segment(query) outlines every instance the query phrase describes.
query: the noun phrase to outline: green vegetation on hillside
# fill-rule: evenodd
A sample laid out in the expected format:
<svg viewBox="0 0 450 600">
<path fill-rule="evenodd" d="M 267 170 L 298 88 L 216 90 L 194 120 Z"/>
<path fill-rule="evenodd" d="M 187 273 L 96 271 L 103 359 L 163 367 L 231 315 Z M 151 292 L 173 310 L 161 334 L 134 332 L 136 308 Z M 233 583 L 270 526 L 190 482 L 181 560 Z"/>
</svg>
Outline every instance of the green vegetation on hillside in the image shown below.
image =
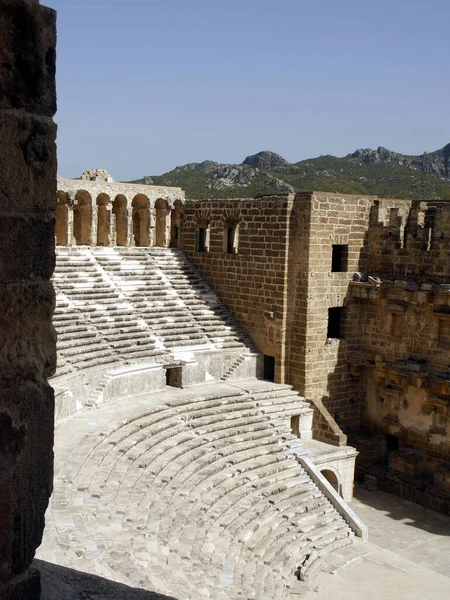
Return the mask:
<svg viewBox="0 0 450 600">
<path fill-rule="evenodd" d="M 350 194 L 364 194 L 390 198 L 433 199 L 450 199 L 450 180 L 436 173 L 418 169 L 421 157 L 410 157 L 393 153 L 385 149 L 381 148 L 376 151 L 365 150 L 340 158 L 328 155 L 289 164 L 280 156 L 270 152 L 263 152 L 246 159 L 265 160 L 266 171 L 245 164 L 235 165 L 225 165 L 208 161 L 182 166 L 160 176 L 152 176 L 151 180 L 154 185 L 182 187 L 186 193 L 186 197 L 190 199 L 255 197 L 257 195 L 293 191 L 299 192 L 312 190 Z M 437 155 L 440 161 L 440 150 L 431 155 L 426 155 L 429 164 L 431 157 Z M 412 167 L 412 159 L 418 159 Z"/>
<path fill-rule="evenodd" d="M 339 158 L 331 156 L 323 156 L 318 158 L 299 162 L 289 167 L 284 167 L 290 171 L 283 174 L 279 168 L 276 176 L 283 179 L 292 185 L 296 191 L 309 190 L 315 190 L 344 193 L 358 193 L 374 195 L 389 198 L 405 198 L 428 199 L 435 198 L 450 199 L 450 181 L 402 166 L 390 163 L 368 164 L 349 157 Z"/>
</svg>

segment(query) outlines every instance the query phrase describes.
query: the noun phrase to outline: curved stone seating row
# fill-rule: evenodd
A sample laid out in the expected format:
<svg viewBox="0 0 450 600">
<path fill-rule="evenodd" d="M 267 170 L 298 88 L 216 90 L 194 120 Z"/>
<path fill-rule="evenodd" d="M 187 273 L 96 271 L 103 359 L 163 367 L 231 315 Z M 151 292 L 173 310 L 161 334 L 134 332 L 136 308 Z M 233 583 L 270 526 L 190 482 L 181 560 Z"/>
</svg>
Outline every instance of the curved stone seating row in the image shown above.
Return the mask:
<svg viewBox="0 0 450 600">
<path fill-rule="evenodd" d="M 96 366 L 116 363 L 121 359 L 104 340 L 99 344 L 99 332 L 87 318 L 82 311 L 75 308 L 64 294 L 58 292 L 56 298 L 56 305 L 53 322 L 58 334 L 57 347 L 57 376 L 63 376 L 76 369 L 85 369 L 92 365 Z"/>
<path fill-rule="evenodd" d="M 53 280 L 57 295 L 54 323 L 58 334 L 58 363 L 57 376 L 63 376 L 77 370 L 137 360 L 152 361 L 156 357 L 179 348 L 200 347 L 213 350 L 254 350 L 210 289 L 179 251 L 148 248 L 119 248 L 57 247 L 56 266 Z"/>
<path fill-rule="evenodd" d="M 312 412 L 310 407 L 288 387 L 255 380 L 220 382 L 182 390 L 172 388 L 77 415 L 56 428 L 55 492 L 48 512 L 45 539 L 39 555 L 43 558 L 53 552 L 58 563 L 75 568 L 80 567 L 137 586 L 172 595 L 179 600 L 204 599 L 287 599 L 295 582 L 294 571 L 314 549 L 322 551 L 351 541 L 352 531 L 289 451 L 289 413 Z"/>
</svg>

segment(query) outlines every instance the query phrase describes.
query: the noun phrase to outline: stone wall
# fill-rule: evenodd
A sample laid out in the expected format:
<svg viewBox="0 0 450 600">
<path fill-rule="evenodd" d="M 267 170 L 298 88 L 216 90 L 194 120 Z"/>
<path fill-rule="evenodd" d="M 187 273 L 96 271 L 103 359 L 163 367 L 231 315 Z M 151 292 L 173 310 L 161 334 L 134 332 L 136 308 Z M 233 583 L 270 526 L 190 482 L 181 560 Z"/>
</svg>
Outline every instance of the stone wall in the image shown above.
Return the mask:
<svg viewBox="0 0 450 600">
<path fill-rule="evenodd" d="M 299 386 L 300 393 L 318 406 L 315 427 L 315 435 L 322 439 L 334 439 L 335 443 L 345 443 L 345 437 L 339 436 L 339 428 L 335 428 L 331 435 L 329 419 L 320 413 L 321 403 L 331 413 L 341 427 L 347 430 L 358 425 L 359 407 L 354 394 L 350 393 L 351 383 L 347 363 L 347 353 L 351 338 L 351 327 L 345 311 L 348 286 L 354 272 L 362 269 L 365 258 L 364 249 L 370 208 L 373 198 L 314 193 L 297 195 L 291 226 L 291 255 L 290 259 L 291 277 L 289 340 L 289 379 Z M 328 335 L 329 308 L 341 309 L 341 331 L 339 336 L 333 337 Z M 341 247 L 342 263 L 337 272 L 332 270 L 333 245 Z"/>
<path fill-rule="evenodd" d="M 348 433 L 360 452 L 359 474 L 375 473 L 380 485 L 439 510 L 448 511 L 450 491 L 450 375 L 450 330 L 449 239 L 450 204 L 442 202 L 417 202 L 312 192 L 281 198 L 187 202 L 181 246 L 245 328 L 263 354 L 276 357 L 275 380 L 290 383 L 314 406 L 314 437 L 340 446 L 345 445 Z M 238 244 L 234 244 L 233 224 L 237 224 Z"/>
<path fill-rule="evenodd" d="M 56 109 L 55 76 L 56 13 L 38 3 L 19 0 L 3 0 L 0 4 L 0 169 L 1 184 L 0 189 L 0 325 L 2 344 L 0 363 L 0 594 L 1 600 L 38 599 L 40 591 L 39 572 L 29 568 L 36 548 L 40 544 L 44 525 L 44 515 L 52 488 L 54 398 L 46 379 L 54 373 L 56 360 L 55 337 L 51 322 L 55 296 L 50 281 L 54 263 L 54 210 L 56 202 L 56 157 L 55 146 L 56 128 L 52 119 Z"/>
<path fill-rule="evenodd" d="M 316 406 L 315 437 L 344 445 L 347 439 L 341 430 L 350 431 L 360 426 L 359 388 L 348 366 L 347 353 L 352 346 L 359 316 L 346 308 L 348 289 L 354 273 L 366 269 L 368 231 L 372 208 L 377 198 L 314 193 L 291 196 L 240 200 L 187 202 L 183 229 L 182 245 L 184 250 L 246 329 L 262 353 L 276 358 L 276 376 L 278 381 L 291 383 Z M 227 252 L 225 236 L 230 223 L 239 223 L 239 246 L 236 253 Z M 328 335 L 329 308 L 342 309 L 340 338 Z M 199 228 L 204 228 L 209 242 L 205 252 L 196 250 Z M 333 245 L 341 250 L 340 265 L 333 264 Z M 382 201 L 385 209 L 399 205 L 402 201 Z"/>
<path fill-rule="evenodd" d="M 355 330 L 354 346 L 349 360 L 363 400 L 363 431 L 369 435 L 373 452 L 361 457 L 369 466 L 384 461 L 388 466 L 388 473 L 381 480 L 397 478 L 396 485 L 403 495 L 417 499 L 417 482 L 422 482 L 419 501 L 435 508 L 436 498 L 430 500 L 431 495 L 450 492 L 447 478 L 437 476 L 448 471 L 446 465 L 450 459 L 449 425 L 450 421 L 450 382 L 449 369 L 450 347 L 450 306 L 448 225 L 450 221 L 450 204 L 442 202 L 406 202 L 399 209 L 387 210 L 377 201 L 372 210 L 368 239 L 368 279 L 350 284 L 349 305 L 359 325 Z M 369 442 L 363 439 L 356 442 L 367 446 Z M 434 489 L 425 494 L 423 486 Z"/>
<path fill-rule="evenodd" d="M 262 354 L 275 357 L 275 377 L 277 381 L 285 381 L 285 347 L 287 299 L 287 268 L 289 220 L 293 197 L 285 195 L 254 199 L 190 202 L 186 203 L 182 232 L 182 247 L 191 262 L 195 265 L 224 302 L 230 309 L 253 340 Z M 205 233 L 207 251 L 196 251 L 200 227 Z M 234 241 L 229 239 L 228 229 L 235 227 L 236 236 L 234 249 L 226 246 Z"/>
<path fill-rule="evenodd" d="M 448 233 L 450 225 L 450 207 L 447 201 L 422 202 L 418 201 L 406 201 L 390 208 L 379 201 L 374 204 L 371 214 L 370 228 L 368 234 L 369 256 L 368 272 L 373 275 L 395 279 L 403 279 L 422 283 L 426 282 L 449 283 L 449 269 L 448 258 L 450 250 L 450 237 Z"/>
</svg>

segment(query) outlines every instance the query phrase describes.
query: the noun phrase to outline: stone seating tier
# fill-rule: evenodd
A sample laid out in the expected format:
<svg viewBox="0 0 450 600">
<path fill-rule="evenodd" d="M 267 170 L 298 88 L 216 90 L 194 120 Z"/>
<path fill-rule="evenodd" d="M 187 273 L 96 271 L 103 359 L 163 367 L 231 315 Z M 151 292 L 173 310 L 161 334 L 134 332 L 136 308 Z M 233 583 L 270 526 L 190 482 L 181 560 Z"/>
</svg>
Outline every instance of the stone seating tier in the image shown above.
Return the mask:
<svg viewBox="0 0 450 600">
<path fill-rule="evenodd" d="M 216 350 L 254 352 L 254 348 L 212 291 L 178 250 L 147 248 L 123 248 L 57 247 L 56 266 L 53 280 L 57 295 L 54 322 L 58 335 L 58 368 L 56 376 L 66 375 L 82 369 L 117 363 L 121 361 L 150 360 L 180 348 L 201 347 Z"/>
<path fill-rule="evenodd" d="M 56 428 L 55 492 L 48 511 L 46 536 L 40 552 L 43 559 L 51 549 L 60 564 L 76 569 L 80 565 L 129 584 L 168 594 L 181 600 L 202 599 L 269 599 L 288 600 L 296 582 L 294 571 L 315 550 L 321 557 L 330 549 L 350 543 L 353 533 L 345 521 L 297 461 L 290 447 L 289 413 L 313 410 L 289 386 L 254 380 L 235 380 L 232 384 L 223 382 L 184 389 L 171 388 L 133 399 L 132 403 L 118 402 L 76 415 Z"/>
</svg>

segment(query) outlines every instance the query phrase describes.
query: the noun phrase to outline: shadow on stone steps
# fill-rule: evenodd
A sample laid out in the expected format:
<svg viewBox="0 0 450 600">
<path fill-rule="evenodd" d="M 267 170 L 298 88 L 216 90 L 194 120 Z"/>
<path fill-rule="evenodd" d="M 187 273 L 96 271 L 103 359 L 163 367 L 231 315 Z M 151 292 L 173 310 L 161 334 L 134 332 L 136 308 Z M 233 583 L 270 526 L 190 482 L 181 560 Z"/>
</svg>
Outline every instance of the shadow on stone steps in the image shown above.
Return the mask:
<svg viewBox="0 0 450 600">
<path fill-rule="evenodd" d="M 176 600 L 175 598 L 149 591 L 135 588 L 95 575 L 82 572 L 39 560 L 35 560 L 33 565 L 41 571 L 41 600 L 159 600 Z"/>
</svg>

